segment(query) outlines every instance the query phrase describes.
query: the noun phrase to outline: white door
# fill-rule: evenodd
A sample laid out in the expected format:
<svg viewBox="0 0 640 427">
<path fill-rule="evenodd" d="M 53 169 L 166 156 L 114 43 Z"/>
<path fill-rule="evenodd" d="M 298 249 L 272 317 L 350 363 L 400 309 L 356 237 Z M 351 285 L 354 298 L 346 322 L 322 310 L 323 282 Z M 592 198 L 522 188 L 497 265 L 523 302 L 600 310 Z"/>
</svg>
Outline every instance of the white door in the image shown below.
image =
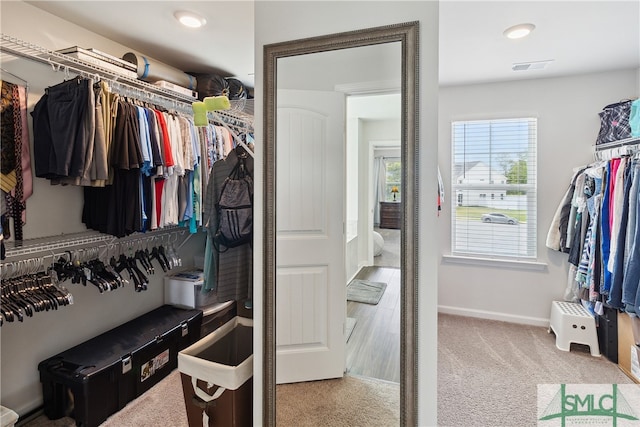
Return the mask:
<svg viewBox="0 0 640 427">
<path fill-rule="evenodd" d="M 342 377 L 345 369 L 345 351 L 344 324 L 346 317 L 346 304 L 344 218 L 344 167 L 345 147 L 344 140 L 345 102 L 343 94 L 331 92 L 280 90 L 278 94 L 277 124 L 276 229 L 276 383 L 288 383 Z"/>
</svg>

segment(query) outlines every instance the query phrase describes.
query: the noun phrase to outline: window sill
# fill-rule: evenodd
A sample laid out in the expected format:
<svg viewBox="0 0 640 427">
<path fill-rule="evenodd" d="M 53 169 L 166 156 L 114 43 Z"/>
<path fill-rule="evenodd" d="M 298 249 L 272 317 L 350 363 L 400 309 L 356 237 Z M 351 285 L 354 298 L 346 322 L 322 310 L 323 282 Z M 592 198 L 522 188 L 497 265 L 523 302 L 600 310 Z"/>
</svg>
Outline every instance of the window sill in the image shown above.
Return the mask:
<svg viewBox="0 0 640 427">
<path fill-rule="evenodd" d="M 449 254 L 441 256 L 443 264 L 452 264 L 473 265 L 486 267 L 507 268 L 522 270 L 542 271 L 547 269 L 548 265 L 545 263 L 534 261 L 520 261 L 500 259 L 485 258 L 474 256 L 467 256 Z"/>
</svg>

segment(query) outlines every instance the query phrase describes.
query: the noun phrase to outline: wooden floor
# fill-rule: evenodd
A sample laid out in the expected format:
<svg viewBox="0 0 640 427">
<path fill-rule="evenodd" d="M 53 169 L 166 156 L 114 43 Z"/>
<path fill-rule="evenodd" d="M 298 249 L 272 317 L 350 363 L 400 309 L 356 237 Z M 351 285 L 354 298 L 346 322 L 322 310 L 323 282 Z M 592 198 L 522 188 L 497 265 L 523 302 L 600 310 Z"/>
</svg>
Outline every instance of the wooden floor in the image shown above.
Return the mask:
<svg viewBox="0 0 640 427">
<path fill-rule="evenodd" d="M 387 287 L 378 305 L 373 305 L 347 301 L 347 316 L 357 319 L 357 323 L 346 345 L 347 361 L 347 373 L 362 376 L 400 383 L 400 280 L 401 270 L 396 268 L 371 267 L 365 267 L 356 275 L 357 279 L 367 280 L 387 283 Z"/>
</svg>

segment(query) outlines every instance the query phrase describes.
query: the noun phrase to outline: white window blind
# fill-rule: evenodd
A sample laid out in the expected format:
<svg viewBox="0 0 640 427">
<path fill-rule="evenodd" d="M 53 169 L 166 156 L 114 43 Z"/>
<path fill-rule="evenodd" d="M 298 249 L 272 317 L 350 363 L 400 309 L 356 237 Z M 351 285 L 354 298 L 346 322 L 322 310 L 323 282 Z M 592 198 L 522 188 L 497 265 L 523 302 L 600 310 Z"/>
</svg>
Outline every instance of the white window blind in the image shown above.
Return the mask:
<svg viewBox="0 0 640 427">
<path fill-rule="evenodd" d="M 537 119 L 533 118 L 469 121 L 458 121 L 452 123 L 452 225 L 452 250 L 454 254 L 495 258 L 530 260 L 536 258 L 537 198 Z"/>
</svg>

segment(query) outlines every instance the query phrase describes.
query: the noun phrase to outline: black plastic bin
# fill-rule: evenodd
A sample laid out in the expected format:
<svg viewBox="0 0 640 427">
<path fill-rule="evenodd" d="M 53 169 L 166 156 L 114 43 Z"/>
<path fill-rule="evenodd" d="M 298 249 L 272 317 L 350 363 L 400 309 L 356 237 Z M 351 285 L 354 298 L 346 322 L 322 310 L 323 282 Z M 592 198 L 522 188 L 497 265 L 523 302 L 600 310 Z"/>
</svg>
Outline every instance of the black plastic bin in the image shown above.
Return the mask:
<svg viewBox="0 0 640 427">
<path fill-rule="evenodd" d="M 178 359 L 178 368 L 180 372 L 189 426 L 194 427 L 228 427 L 253 426 L 253 320 L 240 317 L 236 317 L 191 346 L 179 352 Z"/>
<path fill-rule="evenodd" d="M 597 334 L 598 338 L 600 352 L 613 363 L 618 363 L 618 345 L 617 310 L 606 305 L 603 305 L 603 315 L 596 315 Z"/>
<path fill-rule="evenodd" d="M 199 340 L 202 318 L 202 310 L 186 310 L 165 305 L 41 362 L 38 367 L 43 390 L 45 416 L 53 420 L 66 416 L 74 418 L 77 426 L 96 427 L 132 400 L 145 392 L 176 368 L 178 352 Z"/>
</svg>

